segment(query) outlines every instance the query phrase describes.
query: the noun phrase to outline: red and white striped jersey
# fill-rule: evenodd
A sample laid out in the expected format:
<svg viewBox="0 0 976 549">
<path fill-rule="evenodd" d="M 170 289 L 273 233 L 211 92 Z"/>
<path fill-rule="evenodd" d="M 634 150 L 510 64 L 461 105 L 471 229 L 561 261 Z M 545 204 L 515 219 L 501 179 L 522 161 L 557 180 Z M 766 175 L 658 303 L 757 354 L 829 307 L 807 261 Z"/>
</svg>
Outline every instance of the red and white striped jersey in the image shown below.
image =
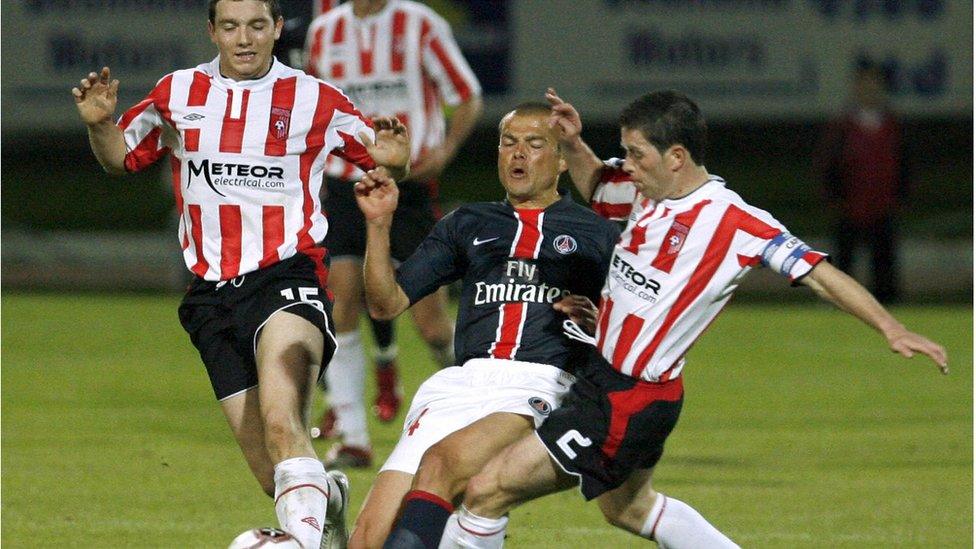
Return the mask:
<svg viewBox="0 0 976 549">
<path fill-rule="evenodd" d="M 597 346 L 604 358 L 619 372 L 647 381 L 657 382 L 677 378 L 683 369 L 685 354 L 727 303 L 744 275 L 756 265 L 773 268 L 794 283 L 808 272 L 827 255 L 813 250 L 792 235 L 769 213 L 749 205 L 736 193 L 726 188 L 724 180 L 711 175 L 706 183 L 684 198 L 655 201 L 644 198 L 620 183 L 625 178 L 619 158 L 609 161 L 594 196 L 611 204 L 632 198 L 628 222 L 615 248 L 607 280 L 602 292 L 596 334 Z"/>
<path fill-rule="evenodd" d="M 430 149 L 442 144 L 445 137 L 444 104 L 456 106 L 481 93 L 480 85 L 460 51 L 447 22 L 427 6 L 408 0 L 390 0 L 380 12 L 363 19 L 353 15 L 352 2 L 345 3 L 316 18 L 310 26 L 307 41 L 308 73 L 335 83 L 369 116 L 396 116 L 408 127 L 411 136 L 412 161 L 416 162 Z M 362 173 L 343 159 L 331 157 L 326 174 L 343 179 L 358 179 Z"/>
<path fill-rule="evenodd" d="M 170 152 L 176 206 L 180 216 L 179 235 L 187 268 L 206 280 L 227 280 L 302 253 L 321 259 L 325 252 L 319 245 L 329 228 L 321 209 L 319 194 L 326 157 L 331 151 L 368 170 L 375 165 L 357 136 L 362 130 L 374 135 L 369 123 L 338 89 L 274 60 L 268 75 L 256 80 L 234 81 L 221 76 L 217 58 L 210 63 L 171 73 L 160 80 L 148 97 L 124 113 L 119 122 L 127 149 L 125 164 L 127 171 L 139 171 Z M 324 266 L 319 277 L 325 283 Z"/>
</svg>

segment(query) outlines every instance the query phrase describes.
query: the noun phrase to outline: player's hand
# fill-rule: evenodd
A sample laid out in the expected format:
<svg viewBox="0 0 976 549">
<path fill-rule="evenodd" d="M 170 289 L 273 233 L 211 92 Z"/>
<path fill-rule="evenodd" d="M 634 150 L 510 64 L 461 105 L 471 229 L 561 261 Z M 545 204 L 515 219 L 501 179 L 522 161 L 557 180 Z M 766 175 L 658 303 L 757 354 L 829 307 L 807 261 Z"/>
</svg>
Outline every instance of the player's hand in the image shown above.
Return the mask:
<svg viewBox="0 0 976 549">
<path fill-rule="evenodd" d="M 100 73 L 91 72 L 85 78 L 81 79 L 79 86 L 72 89 L 72 93 L 81 119 L 86 125 L 93 126 L 108 122 L 112 124 L 117 103 L 118 80 L 112 80 L 109 68 L 104 66 Z"/>
<path fill-rule="evenodd" d="M 573 106 L 558 96 L 554 88 L 548 88 L 546 92 L 545 97 L 551 106 L 551 113 L 548 122 L 550 128 L 558 128 L 559 140 L 567 142 L 578 139 L 582 131 L 582 123 L 579 114 Z"/>
<path fill-rule="evenodd" d="M 591 335 L 595 333 L 596 322 L 598 309 L 588 297 L 572 294 L 565 297 L 561 300 L 553 304 L 553 308 L 558 311 L 565 314 L 575 323 L 586 332 Z"/>
<path fill-rule="evenodd" d="M 440 175 L 450 161 L 452 156 L 446 148 L 442 147 L 437 147 L 426 153 L 419 163 L 411 167 L 410 174 L 404 179 L 408 181 L 425 182 L 434 179 Z"/>
<path fill-rule="evenodd" d="M 360 132 L 359 136 L 367 151 L 377 164 L 395 170 L 401 170 L 405 173 L 408 168 L 410 159 L 410 140 L 406 126 L 395 117 L 379 117 L 372 120 L 376 138 L 374 143 L 367 132 Z"/>
<path fill-rule="evenodd" d="M 949 370 L 947 359 L 947 352 L 942 346 L 916 333 L 910 331 L 904 328 L 901 328 L 894 333 L 887 336 L 888 342 L 892 351 L 898 353 L 907 358 L 911 358 L 917 353 L 921 353 L 927 356 L 934 361 L 943 375 L 948 374 Z"/>
<path fill-rule="evenodd" d="M 384 167 L 381 167 L 368 171 L 362 179 L 354 185 L 354 189 L 357 203 L 367 223 L 376 224 L 392 224 L 393 214 L 397 206 L 399 190 L 395 182 Z"/>
</svg>

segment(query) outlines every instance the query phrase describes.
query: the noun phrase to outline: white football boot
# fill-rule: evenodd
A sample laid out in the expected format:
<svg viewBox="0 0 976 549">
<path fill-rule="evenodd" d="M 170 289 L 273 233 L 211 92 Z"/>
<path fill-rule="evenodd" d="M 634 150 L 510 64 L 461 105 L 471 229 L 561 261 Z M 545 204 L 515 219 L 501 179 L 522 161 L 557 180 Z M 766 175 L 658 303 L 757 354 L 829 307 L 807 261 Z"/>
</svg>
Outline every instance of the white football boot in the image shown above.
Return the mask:
<svg viewBox="0 0 976 549">
<path fill-rule="evenodd" d="M 348 535 L 345 516 L 349 495 L 349 479 L 341 470 L 331 470 L 326 473 L 330 482 L 330 493 L 323 530 L 321 545 L 321 549 L 346 549 L 348 542 Z"/>
</svg>

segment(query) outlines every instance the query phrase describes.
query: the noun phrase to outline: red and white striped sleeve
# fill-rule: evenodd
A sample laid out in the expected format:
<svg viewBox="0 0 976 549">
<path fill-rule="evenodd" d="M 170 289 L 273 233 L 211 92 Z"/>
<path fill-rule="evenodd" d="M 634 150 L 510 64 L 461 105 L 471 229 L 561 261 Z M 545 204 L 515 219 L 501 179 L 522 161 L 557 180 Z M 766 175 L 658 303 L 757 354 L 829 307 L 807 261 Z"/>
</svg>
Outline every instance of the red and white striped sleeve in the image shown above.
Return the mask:
<svg viewBox="0 0 976 549">
<path fill-rule="evenodd" d="M 435 81 L 444 101 L 447 105 L 456 106 L 467 101 L 473 96 L 481 96 L 480 84 L 461 52 L 454 38 L 450 27 L 447 22 L 433 13 L 424 18 L 421 27 L 421 41 L 423 66 L 428 75 Z"/>
<path fill-rule="evenodd" d="M 127 172 L 137 172 L 149 166 L 168 153 L 171 149 L 164 144 L 163 134 L 168 124 L 172 127 L 169 106 L 173 75 L 171 74 L 160 80 L 147 97 L 128 110 L 119 118 L 118 125 L 123 133 L 126 149 L 124 164 Z"/>
<path fill-rule="evenodd" d="M 591 198 L 591 207 L 595 212 L 603 217 L 613 221 L 624 221 L 629 217 L 635 201 L 638 196 L 637 190 L 630 176 L 622 170 L 623 160 L 618 158 L 612 158 L 605 161 L 599 180 Z"/>
<path fill-rule="evenodd" d="M 782 224 L 766 211 L 742 204 L 745 214 L 740 228 L 754 237 L 753 241 L 745 244 L 739 251 L 740 261 L 748 257 L 754 257 L 751 263 L 758 263 L 782 275 L 795 285 L 821 261 L 827 258 L 828 254 L 813 249 L 803 241 L 789 233 Z"/>
<path fill-rule="evenodd" d="M 328 132 L 337 136 L 337 140 L 328 140 L 340 144 L 330 152 L 354 164 L 363 171 L 367 171 L 376 167 L 376 163 L 369 154 L 359 137 L 359 133 L 365 131 L 371 139 L 375 139 L 372 123 L 354 106 L 348 98 L 337 89 L 331 86 L 323 84 L 320 93 L 325 94 L 333 109 L 332 116 L 329 125 Z"/>
</svg>

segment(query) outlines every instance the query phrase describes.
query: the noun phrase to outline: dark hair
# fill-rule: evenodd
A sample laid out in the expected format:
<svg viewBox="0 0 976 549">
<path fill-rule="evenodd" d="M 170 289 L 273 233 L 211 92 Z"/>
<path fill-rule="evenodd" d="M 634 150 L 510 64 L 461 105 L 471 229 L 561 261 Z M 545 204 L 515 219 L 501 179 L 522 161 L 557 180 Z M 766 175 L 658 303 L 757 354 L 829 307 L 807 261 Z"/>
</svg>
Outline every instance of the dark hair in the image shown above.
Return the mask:
<svg viewBox="0 0 976 549">
<path fill-rule="evenodd" d="M 499 122 L 499 132 L 501 132 L 502 125 L 505 119 L 510 115 L 516 115 L 539 114 L 547 116 L 551 113 L 551 107 L 546 103 L 538 101 L 529 101 L 518 104 L 515 108 L 504 115 Z"/>
<path fill-rule="evenodd" d="M 698 165 L 703 164 L 707 145 L 707 126 L 698 106 L 687 96 L 672 90 L 654 92 L 640 97 L 625 108 L 619 118 L 620 127 L 639 130 L 647 140 L 662 153 L 673 145 L 679 144 L 689 151 L 692 159 Z"/>
<path fill-rule="evenodd" d="M 267 4 L 273 21 L 276 21 L 283 16 L 280 4 L 279 4 L 278 0 L 258 0 Z M 221 0 L 209 0 L 208 5 L 208 19 L 211 24 L 215 24 L 216 10 L 216 4 Z M 235 0 L 227 0 L 230 1 L 237 1 Z"/>
</svg>

